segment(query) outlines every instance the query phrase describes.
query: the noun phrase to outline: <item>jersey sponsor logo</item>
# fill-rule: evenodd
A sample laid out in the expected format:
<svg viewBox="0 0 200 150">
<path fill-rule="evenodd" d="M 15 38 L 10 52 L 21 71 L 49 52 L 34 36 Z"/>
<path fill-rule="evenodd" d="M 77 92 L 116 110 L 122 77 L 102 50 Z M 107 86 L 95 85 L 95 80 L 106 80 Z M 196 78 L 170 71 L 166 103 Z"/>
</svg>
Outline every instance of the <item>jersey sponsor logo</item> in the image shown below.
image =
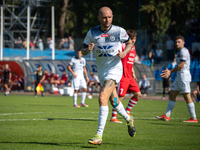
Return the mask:
<svg viewBox="0 0 200 150">
<path fill-rule="evenodd" d="M 95 51 L 98 53 L 102 53 L 97 56 L 99 57 L 111 57 L 114 55 L 108 54 L 114 52 L 114 50 L 110 49 L 114 46 L 96 46 L 100 49 Z"/>
<path fill-rule="evenodd" d="M 109 34 L 101 34 L 101 37 L 109 37 Z"/>
</svg>

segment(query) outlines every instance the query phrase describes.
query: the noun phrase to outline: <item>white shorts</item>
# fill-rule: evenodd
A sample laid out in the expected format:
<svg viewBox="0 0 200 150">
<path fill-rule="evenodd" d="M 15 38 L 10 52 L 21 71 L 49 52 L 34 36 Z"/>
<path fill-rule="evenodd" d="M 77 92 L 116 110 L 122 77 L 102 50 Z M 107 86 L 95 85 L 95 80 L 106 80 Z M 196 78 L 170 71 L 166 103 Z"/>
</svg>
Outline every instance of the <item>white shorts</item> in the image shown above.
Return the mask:
<svg viewBox="0 0 200 150">
<path fill-rule="evenodd" d="M 71 87 L 76 90 L 78 90 L 82 88 L 87 88 L 86 82 L 84 78 L 73 78 L 72 81 L 72 86 Z"/>
<path fill-rule="evenodd" d="M 180 93 L 191 93 L 190 82 L 191 81 L 183 81 L 179 80 L 176 78 L 172 85 L 171 90 L 178 91 L 180 91 Z"/>
</svg>

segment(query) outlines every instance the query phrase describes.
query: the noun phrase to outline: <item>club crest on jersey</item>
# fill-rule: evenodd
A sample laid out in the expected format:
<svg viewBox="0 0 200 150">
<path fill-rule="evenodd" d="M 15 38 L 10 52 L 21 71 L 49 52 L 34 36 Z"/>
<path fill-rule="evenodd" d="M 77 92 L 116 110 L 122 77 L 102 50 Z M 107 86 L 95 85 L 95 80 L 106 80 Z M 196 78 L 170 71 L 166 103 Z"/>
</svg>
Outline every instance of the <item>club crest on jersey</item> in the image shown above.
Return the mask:
<svg viewBox="0 0 200 150">
<path fill-rule="evenodd" d="M 113 41 L 115 41 L 115 37 L 114 36 L 110 36 L 110 40 Z"/>
<path fill-rule="evenodd" d="M 97 56 L 100 57 L 111 57 L 114 55 L 108 54 L 114 52 L 114 50 L 110 48 L 114 47 L 112 46 L 96 46 L 100 49 L 96 50 L 96 53 L 101 53 Z"/>
</svg>

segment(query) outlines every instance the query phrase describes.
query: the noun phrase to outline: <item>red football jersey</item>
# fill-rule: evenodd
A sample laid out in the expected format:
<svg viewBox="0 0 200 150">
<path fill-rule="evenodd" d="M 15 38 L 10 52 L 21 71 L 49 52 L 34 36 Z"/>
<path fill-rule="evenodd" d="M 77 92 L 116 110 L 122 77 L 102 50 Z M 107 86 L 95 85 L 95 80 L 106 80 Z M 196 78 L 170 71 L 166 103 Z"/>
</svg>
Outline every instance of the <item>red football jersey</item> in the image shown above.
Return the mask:
<svg viewBox="0 0 200 150">
<path fill-rule="evenodd" d="M 59 80 L 59 74 L 54 74 L 54 80 Z"/>
<path fill-rule="evenodd" d="M 18 80 L 18 76 L 16 75 L 14 76 L 12 76 L 11 80 L 17 82 Z"/>
<path fill-rule="evenodd" d="M 123 73 L 122 77 L 126 78 L 130 78 L 134 77 L 132 75 L 132 70 L 135 59 L 136 53 L 135 47 L 133 44 L 132 50 L 122 59 L 121 59 L 123 67 Z M 126 46 L 125 44 L 122 44 L 122 51 L 124 51 Z"/>
<path fill-rule="evenodd" d="M 61 80 L 67 81 L 68 80 L 68 76 L 63 74 L 61 78 Z"/>
<path fill-rule="evenodd" d="M 45 80 L 50 80 L 51 78 L 51 77 L 50 73 L 46 73 L 45 76 Z"/>
</svg>

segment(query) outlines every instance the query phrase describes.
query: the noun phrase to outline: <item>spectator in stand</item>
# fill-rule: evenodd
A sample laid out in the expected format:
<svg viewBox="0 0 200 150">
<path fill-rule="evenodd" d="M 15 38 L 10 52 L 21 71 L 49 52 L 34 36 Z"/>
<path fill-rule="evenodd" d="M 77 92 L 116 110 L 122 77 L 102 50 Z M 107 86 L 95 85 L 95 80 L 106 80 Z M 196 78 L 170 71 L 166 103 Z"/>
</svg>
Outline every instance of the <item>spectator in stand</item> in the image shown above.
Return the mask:
<svg viewBox="0 0 200 150">
<path fill-rule="evenodd" d="M 68 37 L 69 41 L 69 50 L 74 50 L 74 44 L 75 46 L 74 41 L 71 36 Z"/>
<path fill-rule="evenodd" d="M 48 39 L 47 37 L 47 42 L 49 46 L 49 49 L 52 49 L 52 44 L 53 42 L 50 36 Z"/>
<path fill-rule="evenodd" d="M 65 48 L 68 49 L 69 49 L 69 42 L 68 38 L 65 38 Z"/>
<path fill-rule="evenodd" d="M 148 57 L 149 62 L 150 61 L 152 67 L 154 63 L 153 51 L 152 53 L 153 50 L 149 52 Z"/>
<path fill-rule="evenodd" d="M 59 45 L 60 49 L 62 49 L 66 48 L 65 45 L 65 40 L 66 39 L 62 38 L 60 44 Z"/>
<path fill-rule="evenodd" d="M 19 75 L 17 86 L 18 92 L 20 89 L 21 88 L 23 92 L 24 88 L 24 77 L 21 75 Z"/>
<path fill-rule="evenodd" d="M 157 47 L 156 53 L 156 57 L 157 63 L 161 63 L 160 62 L 163 58 L 163 53 L 162 49 L 159 48 L 161 47 Z"/>
<path fill-rule="evenodd" d="M 69 83 L 68 82 L 68 74 L 67 76 L 66 71 L 63 71 L 63 73 L 61 77 L 60 83 L 61 85 Z"/>
<path fill-rule="evenodd" d="M 197 83 L 197 87 L 195 91 L 193 91 L 193 95 L 195 99 L 194 103 L 195 102 L 200 102 L 200 77 L 199 80 Z"/>
<path fill-rule="evenodd" d="M 190 57 L 192 57 L 192 51 L 190 47 L 187 48 L 190 54 Z"/>
<path fill-rule="evenodd" d="M 199 61 L 200 52 L 199 51 L 197 47 L 196 46 L 195 50 L 192 55 L 192 59 L 194 60 L 198 60 Z"/>
<path fill-rule="evenodd" d="M 26 49 L 27 49 L 27 40 L 26 38 L 24 42 L 23 40 L 22 46 Z"/>
<path fill-rule="evenodd" d="M 140 61 L 144 61 L 146 59 L 144 54 L 142 53 L 140 57 Z"/>
<path fill-rule="evenodd" d="M 38 46 L 40 50 L 44 50 L 44 46 L 42 40 L 43 39 L 39 39 L 39 43 Z"/>
<path fill-rule="evenodd" d="M 30 45 L 30 47 L 32 50 L 35 49 L 35 45 L 33 41 L 34 40 L 31 40 Z"/>
<path fill-rule="evenodd" d="M 52 86 L 54 84 L 56 87 L 60 84 L 59 75 L 60 74 L 53 74 L 53 77 L 52 77 L 50 82 Z"/>
<path fill-rule="evenodd" d="M 146 75 L 143 75 L 143 76 L 139 83 L 140 91 L 144 91 L 142 93 L 144 98 L 145 97 L 148 95 L 148 89 L 150 85 L 150 84 L 147 78 L 146 79 Z"/>
<path fill-rule="evenodd" d="M 21 48 L 22 44 L 22 41 L 20 35 L 15 41 L 16 48 Z"/>
<path fill-rule="evenodd" d="M 172 41 L 170 36 L 169 36 L 167 41 L 166 42 L 165 47 L 166 45 L 167 59 L 169 60 L 173 60 L 174 52 L 174 42 Z"/>
</svg>

